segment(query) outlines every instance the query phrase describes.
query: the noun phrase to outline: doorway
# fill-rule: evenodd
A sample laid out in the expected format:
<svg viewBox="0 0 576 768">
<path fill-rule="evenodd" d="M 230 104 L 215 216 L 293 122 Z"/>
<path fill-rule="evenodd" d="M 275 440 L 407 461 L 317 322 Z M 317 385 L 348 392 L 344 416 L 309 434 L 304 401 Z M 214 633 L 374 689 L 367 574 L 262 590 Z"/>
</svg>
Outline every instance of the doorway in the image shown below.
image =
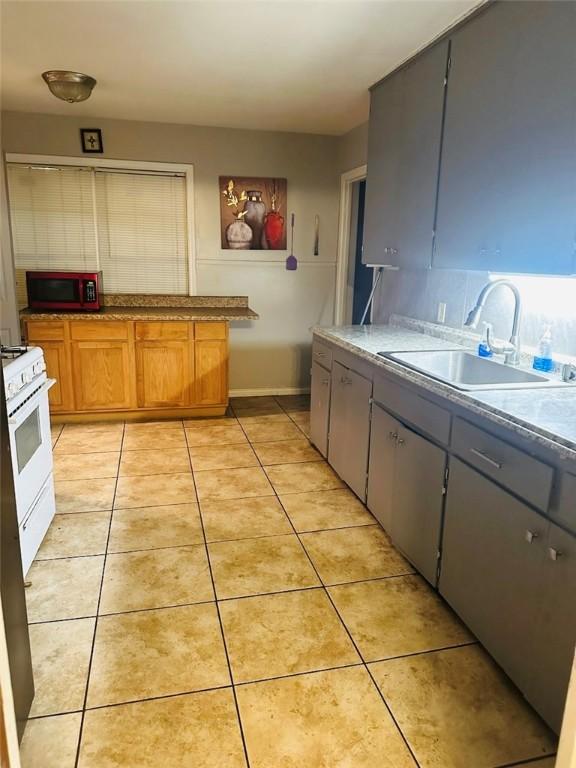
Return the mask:
<svg viewBox="0 0 576 768">
<path fill-rule="evenodd" d="M 362 258 L 366 185 L 366 166 L 362 166 L 341 175 L 341 189 L 335 311 L 335 324 L 340 325 L 359 324 L 361 319 L 373 285 L 373 270 L 362 264 Z"/>
</svg>

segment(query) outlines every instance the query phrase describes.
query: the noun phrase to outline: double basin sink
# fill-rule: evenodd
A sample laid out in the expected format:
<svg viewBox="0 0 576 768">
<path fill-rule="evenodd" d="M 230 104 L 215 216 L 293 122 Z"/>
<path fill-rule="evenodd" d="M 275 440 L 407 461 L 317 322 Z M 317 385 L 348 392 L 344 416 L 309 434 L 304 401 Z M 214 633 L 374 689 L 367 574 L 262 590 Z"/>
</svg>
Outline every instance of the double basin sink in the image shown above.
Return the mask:
<svg viewBox="0 0 576 768">
<path fill-rule="evenodd" d="M 437 351 L 380 352 L 378 354 L 461 390 L 469 391 L 480 390 L 527 389 L 572 386 L 574 385 L 557 379 L 551 379 L 544 375 L 496 362 L 489 358 L 483 358 L 462 350 L 435 350 Z"/>
</svg>

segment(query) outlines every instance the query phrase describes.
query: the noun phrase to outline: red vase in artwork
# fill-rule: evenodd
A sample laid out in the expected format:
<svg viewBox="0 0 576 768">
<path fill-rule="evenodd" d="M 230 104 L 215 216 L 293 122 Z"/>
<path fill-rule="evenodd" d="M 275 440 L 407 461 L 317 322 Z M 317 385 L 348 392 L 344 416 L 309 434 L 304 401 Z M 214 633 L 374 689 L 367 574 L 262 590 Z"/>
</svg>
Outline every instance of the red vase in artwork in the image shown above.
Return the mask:
<svg viewBox="0 0 576 768">
<path fill-rule="evenodd" d="M 272 210 L 267 213 L 264 225 L 264 232 L 268 248 L 272 250 L 277 250 L 282 248 L 284 241 L 284 225 L 285 221 L 283 216 L 273 208 Z"/>
</svg>

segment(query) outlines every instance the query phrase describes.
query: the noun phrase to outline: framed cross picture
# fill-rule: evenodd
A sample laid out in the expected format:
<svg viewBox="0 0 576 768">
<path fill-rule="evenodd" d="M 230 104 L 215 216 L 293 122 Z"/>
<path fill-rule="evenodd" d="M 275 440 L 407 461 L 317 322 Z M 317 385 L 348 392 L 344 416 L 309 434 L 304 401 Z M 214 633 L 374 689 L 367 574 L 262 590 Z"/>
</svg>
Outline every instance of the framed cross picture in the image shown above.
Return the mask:
<svg viewBox="0 0 576 768">
<path fill-rule="evenodd" d="M 102 134 L 100 129 L 95 129 L 90 128 L 86 129 L 80 129 L 81 137 L 82 151 L 85 153 L 103 153 L 103 147 Z"/>
</svg>

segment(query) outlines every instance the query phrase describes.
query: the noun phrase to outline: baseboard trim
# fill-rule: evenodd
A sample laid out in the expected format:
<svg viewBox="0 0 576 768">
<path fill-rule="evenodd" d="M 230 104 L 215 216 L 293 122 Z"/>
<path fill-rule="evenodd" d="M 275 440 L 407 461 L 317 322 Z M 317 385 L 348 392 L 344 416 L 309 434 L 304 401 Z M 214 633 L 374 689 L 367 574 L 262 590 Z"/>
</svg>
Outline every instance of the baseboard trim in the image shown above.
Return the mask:
<svg viewBox="0 0 576 768">
<path fill-rule="evenodd" d="M 310 393 L 310 387 L 289 387 L 287 388 L 272 388 L 234 389 L 230 390 L 229 395 L 231 397 L 274 396 L 308 394 Z"/>
</svg>

